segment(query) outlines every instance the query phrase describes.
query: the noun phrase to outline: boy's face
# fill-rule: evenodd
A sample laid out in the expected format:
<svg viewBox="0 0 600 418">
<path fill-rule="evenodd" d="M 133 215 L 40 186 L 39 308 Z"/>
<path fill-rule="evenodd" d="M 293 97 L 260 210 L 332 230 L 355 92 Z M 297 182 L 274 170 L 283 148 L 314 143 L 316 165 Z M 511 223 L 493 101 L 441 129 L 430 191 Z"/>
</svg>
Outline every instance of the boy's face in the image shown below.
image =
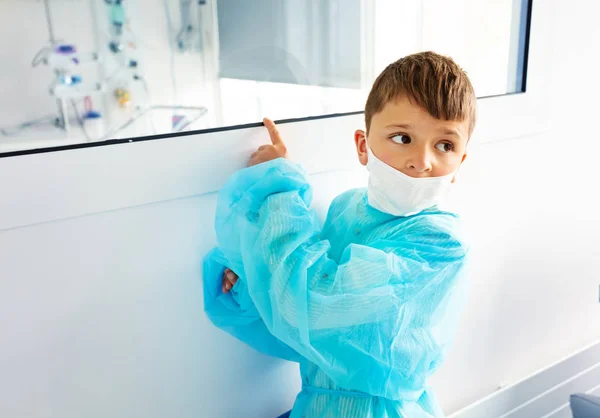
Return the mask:
<svg viewBox="0 0 600 418">
<path fill-rule="evenodd" d="M 355 131 L 355 141 L 360 162 L 366 166 L 368 159 L 367 146 L 369 146 L 376 157 L 388 165 L 407 175 L 415 178 L 444 176 L 456 172 L 466 157 L 466 149 L 469 125 L 468 121 L 446 121 L 438 119 L 432 116 L 424 109 L 411 103 L 406 97 L 402 96 L 395 101 L 387 103 L 381 112 L 374 114 L 371 121 L 367 145 L 365 132 L 361 130 Z"/>
</svg>

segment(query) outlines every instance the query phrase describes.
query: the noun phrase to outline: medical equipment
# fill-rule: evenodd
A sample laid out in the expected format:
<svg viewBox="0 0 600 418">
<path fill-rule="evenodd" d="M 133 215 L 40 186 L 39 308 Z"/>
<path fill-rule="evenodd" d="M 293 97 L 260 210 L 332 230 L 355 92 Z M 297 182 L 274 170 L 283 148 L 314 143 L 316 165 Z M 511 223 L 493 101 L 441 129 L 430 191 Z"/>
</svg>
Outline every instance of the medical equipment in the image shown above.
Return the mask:
<svg viewBox="0 0 600 418">
<path fill-rule="evenodd" d="M 154 118 L 153 113 L 163 112 L 167 112 L 171 113 L 171 132 L 182 132 L 196 122 L 207 113 L 206 107 L 182 106 L 156 105 L 152 105 L 147 107 L 138 109 L 132 117 L 118 127 L 111 130 L 105 135 L 104 139 L 120 136 L 119 134 L 138 122 L 148 118 L 152 121 Z M 177 117 L 179 119 L 173 119 Z"/>
<path fill-rule="evenodd" d="M 23 129 L 46 124 L 68 131 L 70 127 L 68 104 L 74 100 L 103 93 L 104 88 L 102 83 L 94 80 L 86 81 L 81 74 L 81 66 L 88 64 L 97 64 L 100 59 L 98 52 L 81 53 L 75 45 L 56 40 L 51 13 L 49 0 L 44 0 L 44 7 L 49 39 L 49 44 L 41 48 L 32 61 L 32 67 L 44 65 L 50 68 L 54 76 L 49 88 L 49 93 L 56 98 L 57 108 L 57 115 L 44 117 L 21 123 L 11 128 L 5 128 L 0 130 L 3 135 L 13 135 Z"/>
<path fill-rule="evenodd" d="M 198 10 L 193 6 L 196 5 L 199 7 L 206 4 L 206 0 L 180 0 L 180 7 L 181 29 L 176 37 L 176 41 L 179 52 L 203 52 L 202 34 L 199 25 L 199 8 Z M 192 18 L 192 16 L 197 16 L 196 23 Z"/>
<path fill-rule="evenodd" d="M 125 10 L 122 4 L 122 0 L 115 0 L 111 3 L 110 12 L 110 18 L 115 34 L 118 36 L 122 35 L 123 30 L 123 26 L 125 23 Z"/>
<path fill-rule="evenodd" d="M 32 66 L 49 68 L 53 75 L 47 91 L 56 99 L 57 109 L 56 114 L 37 118 L 0 129 L 0 135 L 14 135 L 25 129 L 47 125 L 69 132 L 75 117 L 88 138 L 108 138 L 111 134 L 118 135 L 125 128 L 142 120 L 155 134 L 154 122 L 148 122 L 158 113 L 165 114 L 160 116 L 161 132 L 179 132 L 188 129 L 208 110 L 201 106 L 178 106 L 177 88 L 175 74 L 175 47 L 176 37 L 173 31 L 173 24 L 168 15 L 171 76 L 173 91 L 173 105 L 156 105 L 151 102 L 149 85 L 143 74 L 143 65 L 137 53 L 137 43 L 140 38 L 133 32 L 130 17 L 134 3 L 121 0 L 106 0 L 99 5 L 92 0 L 92 11 L 101 18 L 94 20 L 94 32 L 97 51 L 84 51 L 78 43 L 67 40 L 57 39 L 49 0 L 43 0 L 49 40 L 32 59 Z M 189 1 L 181 0 L 183 28 L 178 38 L 185 51 L 195 50 L 200 37 L 198 19 L 192 18 L 192 10 L 204 4 L 203 0 Z M 99 96 L 99 108 L 91 108 L 91 99 Z M 98 65 L 97 71 L 89 71 L 87 67 Z M 169 7 L 165 1 L 166 13 Z M 102 58 L 99 51 L 104 52 Z M 166 114 L 170 109 L 172 114 Z"/>
</svg>

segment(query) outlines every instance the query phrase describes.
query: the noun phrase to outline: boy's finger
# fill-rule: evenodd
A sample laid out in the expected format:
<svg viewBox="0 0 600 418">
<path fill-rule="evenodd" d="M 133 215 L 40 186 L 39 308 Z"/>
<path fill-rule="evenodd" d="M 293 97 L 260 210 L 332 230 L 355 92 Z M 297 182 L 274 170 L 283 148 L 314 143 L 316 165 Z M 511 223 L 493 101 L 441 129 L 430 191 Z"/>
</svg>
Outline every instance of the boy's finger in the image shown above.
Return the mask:
<svg viewBox="0 0 600 418">
<path fill-rule="evenodd" d="M 284 143 L 274 122 L 268 118 L 264 118 L 263 122 L 269 133 L 270 138 L 273 145 L 279 145 Z"/>
</svg>

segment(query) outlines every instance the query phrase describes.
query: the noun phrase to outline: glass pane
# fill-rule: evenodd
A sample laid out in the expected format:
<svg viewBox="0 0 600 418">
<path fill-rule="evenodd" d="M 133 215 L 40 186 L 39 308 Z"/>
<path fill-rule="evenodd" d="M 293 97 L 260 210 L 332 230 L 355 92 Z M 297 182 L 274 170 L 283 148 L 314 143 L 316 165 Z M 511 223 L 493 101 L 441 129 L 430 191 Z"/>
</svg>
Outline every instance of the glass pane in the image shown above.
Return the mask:
<svg viewBox="0 0 600 418">
<path fill-rule="evenodd" d="M 423 4 L 422 49 L 432 50 L 453 57 L 468 73 L 479 97 L 499 95 L 524 91 L 523 86 L 524 45 L 528 2 L 523 0 L 490 1 L 466 0 L 448 2 L 441 0 L 425 0 Z"/>
<path fill-rule="evenodd" d="M 525 88 L 527 26 L 531 10 L 528 0 L 326 0 L 46 0 L 38 2 L 0 1 L 0 21 L 20 42 L 4 37 L 1 76 L 0 152 L 105 141 L 253 123 L 267 116 L 276 119 L 298 118 L 362 110 L 370 87 L 378 73 L 394 60 L 416 51 L 431 50 L 452 56 L 469 74 L 479 97 L 523 92 Z M 33 22 L 25 27 L 17 22 Z"/>
</svg>

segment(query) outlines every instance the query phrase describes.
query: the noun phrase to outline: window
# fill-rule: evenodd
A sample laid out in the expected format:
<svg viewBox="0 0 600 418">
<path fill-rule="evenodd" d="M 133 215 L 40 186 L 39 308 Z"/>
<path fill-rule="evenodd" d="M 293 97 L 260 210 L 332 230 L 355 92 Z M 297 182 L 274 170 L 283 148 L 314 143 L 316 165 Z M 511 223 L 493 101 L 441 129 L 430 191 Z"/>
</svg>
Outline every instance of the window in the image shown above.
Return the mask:
<svg viewBox="0 0 600 418">
<path fill-rule="evenodd" d="M 13 25 L 25 42 L 8 45 L 6 65 L 1 71 L 4 85 L 0 123 L 0 153 L 23 149 L 108 141 L 253 123 L 267 116 L 276 119 L 298 118 L 361 111 L 370 87 L 378 73 L 389 63 L 412 52 L 431 50 L 451 56 L 469 73 L 479 98 L 525 92 L 531 0 L 327 0 L 129 0 L 30 2 L 10 0 L 0 3 L 0 21 L 7 27 Z M 24 19 L 36 19 L 35 31 L 13 23 Z M 17 97 L 35 97 L 33 101 L 13 100 Z M 45 37 L 50 37 L 50 43 L 38 44 Z"/>
</svg>

